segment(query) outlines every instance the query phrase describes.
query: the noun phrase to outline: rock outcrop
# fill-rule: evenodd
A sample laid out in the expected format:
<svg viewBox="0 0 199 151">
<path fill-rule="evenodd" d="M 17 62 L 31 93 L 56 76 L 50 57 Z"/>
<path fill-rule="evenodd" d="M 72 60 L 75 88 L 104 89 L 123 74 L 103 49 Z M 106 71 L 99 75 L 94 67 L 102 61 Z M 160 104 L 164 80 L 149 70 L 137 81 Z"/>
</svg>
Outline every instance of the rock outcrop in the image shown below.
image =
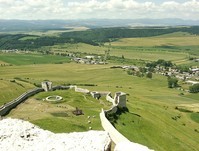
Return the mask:
<svg viewBox="0 0 199 151">
<path fill-rule="evenodd" d="M 60 133 L 56 134 L 46 130 L 44 130 L 26 121 L 15 119 L 7 118 L 9 119 L 4 119 L 0 121 L 0 145 L 1 151 L 81 151 L 106 151 L 110 149 L 111 140 L 107 132 L 103 131 L 92 131 L 84 132 L 64 133 Z"/>
</svg>

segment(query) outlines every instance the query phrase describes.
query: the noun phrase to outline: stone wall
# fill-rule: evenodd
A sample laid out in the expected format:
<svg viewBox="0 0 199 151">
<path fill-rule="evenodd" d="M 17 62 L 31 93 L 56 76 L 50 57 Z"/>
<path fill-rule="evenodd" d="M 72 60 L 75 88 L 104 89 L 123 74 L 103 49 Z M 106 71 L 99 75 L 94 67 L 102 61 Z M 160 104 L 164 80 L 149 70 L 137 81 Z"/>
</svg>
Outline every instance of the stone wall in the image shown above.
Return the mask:
<svg viewBox="0 0 199 151">
<path fill-rule="evenodd" d="M 81 88 L 78 88 L 76 85 L 75 90 L 75 92 L 87 93 L 86 94 L 90 92 L 89 90 Z"/>
<path fill-rule="evenodd" d="M 118 105 L 116 106 L 122 107 L 126 107 L 126 93 L 121 92 L 117 92 L 115 95 L 114 99 L 115 103 L 116 104 Z"/>
<path fill-rule="evenodd" d="M 101 95 L 99 92 L 93 91 L 89 93 L 91 94 L 91 96 L 96 99 L 98 99 L 102 96 Z"/>
<path fill-rule="evenodd" d="M 116 144 L 122 141 L 130 141 L 126 138 L 120 133 L 116 130 L 106 117 L 105 114 L 105 110 L 104 112 L 103 108 L 100 114 L 100 117 L 102 126 L 104 129 L 104 130 L 108 132 L 113 142 Z"/>
<path fill-rule="evenodd" d="M 48 81 L 43 81 L 41 84 L 42 88 L 46 91 L 48 91 L 52 90 L 52 82 Z"/>
<path fill-rule="evenodd" d="M 115 105 L 115 101 L 114 100 L 111 96 L 111 93 L 109 93 L 108 95 L 107 93 L 106 100 L 110 102 L 114 105 Z"/>
<path fill-rule="evenodd" d="M 71 86 L 63 86 L 59 85 L 61 86 L 53 86 L 52 89 L 53 91 L 58 90 L 64 90 L 71 89 Z"/>
<path fill-rule="evenodd" d="M 1 105 L 0 112 L 0 116 L 6 115 L 11 110 L 21 103 L 21 102 L 25 101 L 28 97 L 32 96 L 40 92 L 44 91 L 44 89 L 42 88 L 36 88 L 32 90 L 30 90 L 24 93 L 17 98 L 8 103 L 7 103 L 2 106 Z"/>
<path fill-rule="evenodd" d="M 112 141 L 116 144 L 115 151 L 132 150 L 148 151 L 152 151 L 147 147 L 143 145 L 129 141 L 127 138 L 120 133 L 115 128 L 109 121 L 106 117 L 107 113 L 109 114 L 113 114 L 117 112 L 118 107 L 126 107 L 126 94 L 122 92 L 117 92 L 115 95 L 114 99 L 112 98 L 110 92 L 106 97 L 107 101 L 112 102 L 113 106 L 112 105 L 111 109 L 104 111 L 103 108 L 100 114 L 100 118 L 102 126 L 104 129 L 104 130 L 108 132 L 110 136 Z"/>
</svg>

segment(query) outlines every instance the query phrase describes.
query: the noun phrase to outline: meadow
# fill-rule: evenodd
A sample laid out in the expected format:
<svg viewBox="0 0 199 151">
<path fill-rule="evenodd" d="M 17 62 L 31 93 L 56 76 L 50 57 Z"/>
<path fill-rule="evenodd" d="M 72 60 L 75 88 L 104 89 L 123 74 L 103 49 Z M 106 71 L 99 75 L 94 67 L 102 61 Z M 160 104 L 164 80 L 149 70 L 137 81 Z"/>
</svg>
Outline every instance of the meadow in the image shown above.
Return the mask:
<svg viewBox="0 0 199 151">
<path fill-rule="evenodd" d="M 197 58 L 199 55 L 198 47 L 199 45 L 199 36 L 191 35 L 187 33 L 183 32 L 177 32 L 175 33 L 162 35 L 160 36 L 136 38 L 122 38 L 112 42 L 110 47 L 108 42 L 103 45 L 99 46 L 94 46 L 87 44 L 83 43 L 69 44 L 68 43 L 64 44 L 56 45 L 48 47 L 43 47 L 44 50 L 49 49 L 53 52 L 70 52 L 92 54 L 104 55 L 105 51 L 109 50 L 110 48 L 110 55 L 113 56 L 120 57 L 124 56 L 124 58 L 129 59 L 151 61 L 155 61 L 159 59 L 169 60 L 175 62 L 173 63 L 179 64 L 198 65 L 192 61 L 189 60 L 189 57 L 192 57 Z"/>
<path fill-rule="evenodd" d="M 68 63 L 66 64 L 37 65 L 17 66 L 11 66 L 4 68 L 4 71 L 0 73 L 2 81 L 4 81 L 18 77 L 32 81 L 42 81 L 46 79 L 53 81 L 54 85 L 66 83 L 77 84 L 83 84 L 87 83 L 94 84 L 98 86 L 81 86 L 81 87 L 96 91 L 111 91 L 113 94 L 118 91 L 122 91 L 128 94 L 127 98 L 128 100 L 127 105 L 129 112 L 120 115 L 115 125 L 117 129 L 129 139 L 132 141 L 146 145 L 155 150 L 196 150 L 198 147 L 198 112 L 182 112 L 176 109 L 177 106 L 181 106 L 183 104 L 199 104 L 199 94 L 190 94 L 185 91 L 183 97 L 179 94 L 183 91 L 167 88 L 167 82 L 166 77 L 159 75 L 154 75 L 152 79 L 142 78 L 131 76 L 121 69 L 111 69 L 109 65 L 85 65 L 73 63 Z M 61 92 L 57 91 L 53 92 L 39 94 L 32 97 L 30 101 L 19 106 L 10 113 L 7 117 L 16 117 L 28 120 L 42 127 L 42 128 L 51 130 L 55 132 L 82 131 L 88 129 L 87 118 L 88 115 L 96 115 L 94 129 L 101 129 L 98 114 L 103 107 L 107 107 L 88 96 L 80 94 L 74 94 L 74 92 L 66 90 Z M 57 104 L 51 104 L 41 101 L 45 96 L 56 94 L 63 96 L 66 101 L 59 105 L 67 106 L 68 109 L 72 108 L 73 109 L 77 106 L 84 110 L 86 114 L 79 117 L 75 117 L 69 114 L 67 109 L 57 108 Z M 91 110 L 86 111 L 86 107 L 84 106 L 85 96 L 88 101 L 87 104 L 90 107 L 95 106 L 92 114 L 90 114 Z M 30 84 L 28 83 L 22 83 L 22 81 L 17 81 L 20 83 L 27 89 Z M 14 84 L 14 89 L 18 89 L 20 86 Z M 69 115 L 69 117 L 59 117 L 59 116 Z M 7 87 L 10 86 L 10 82 L 6 82 L 8 83 Z M 35 109 L 31 107 L 35 105 Z"/>
<path fill-rule="evenodd" d="M 12 65 L 27 65 L 38 64 L 42 64 L 59 63 L 57 64 L 69 62 L 70 60 L 69 58 L 61 56 L 48 55 L 34 54 L 30 53 L 32 54 L 16 53 L 0 53 L 0 60 L 3 61 L 2 64 L 6 63 Z"/>
<path fill-rule="evenodd" d="M 107 108 L 111 106 L 107 102 L 103 102 L 103 100 L 97 100 L 88 95 L 84 95 L 80 93 L 77 93 L 73 90 L 61 90 L 63 91 L 44 92 L 34 96 L 18 107 L 10 112 L 9 116 L 13 118 L 18 118 L 22 119 L 27 120 L 35 124 L 40 126 L 41 128 L 50 130 L 57 133 L 66 132 L 72 132 L 85 131 L 89 130 L 89 127 L 92 127 L 93 130 L 101 130 L 103 129 L 100 123 L 99 115 L 101 108 Z M 50 103 L 52 102 L 42 101 L 47 97 L 51 95 L 58 95 L 63 97 L 62 102 L 58 102 Z M 84 115 L 75 116 L 72 112 L 76 110 L 76 106 L 77 107 L 82 110 Z M 88 115 L 90 117 L 88 120 Z"/>
<path fill-rule="evenodd" d="M 187 92 L 176 89 L 169 89 L 167 83 L 167 77 L 153 73 L 153 78 L 139 77 L 128 75 L 126 71 L 122 69 L 112 69 L 109 67 L 120 64 L 116 62 L 103 65 L 90 65 L 73 63 L 73 62 L 68 63 L 69 59 L 65 57 L 58 56 L 31 54 L 4 54 L 0 53 L 0 62 L 5 63 L 12 64 L 12 66 L 4 66 L 0 67 L 0 101 L 1 105 L 15 98 L 25 91 L 35 87 L 34 83 L 39 84 L 45 80 L 53 81 L 53 85 L 64 84 L 75 84 L 93 91 L 110 91 L 114 95 L 115 92 L 121 91 L 127 93 L 127 106 L 129 111 L 117 116 L 116 123 L 113 124 L 118 130 L 130 140 L 147 146 L 152 149 L 159 151 L 166 151 L 170 150 L 179 151 L 197 151 L 199 147 L 199 112 L 198 108 L 199 100 L 199 94 L 191 94 Z M 103 98 L 96 100 L 85 94 L 76 93 L 72 90 L 60 90 L 62 91 L 43 92 L 32 97 L 10 112 L 6 117 L 22 118 L 31 122 L 43 128 L 56 132 L 62 132 L 83 131 L 88 130 L 89 126 L 87 116 L 96 116 L 92 118 L 90 126 L 94 129 L 101 130 L 102 128 L 99 119 L 99 113 L 102 108 L 108 109 L 111 105 Z M 188 37 L 195 39 L 188 34 L 178 33 L 171 42 L 178 49 L 173 49 L 160 47 L 156 47 L 156 40 L 159 37 L 140 38 L 140 43 L 135 44 L 135 39 L 123 39 L 113 42 L 111 48 L 110 55 L 119 57 L 123 56 L 128 59 L 135 59 L 147 61 L 157 60 L 161 58 L 182 64 L 190 64 L 194 62 L 188 59 L 189 51 L 181 48 L 188 48 L 197 55 L 197 44 L 189 47 Z M 71 44 L 57 45 L 50 47 L 51 51 L 60 52 L 80 52 L 88 54 L 103 54 L 108 47 L 107 45 L 101 47 L 88 45 L 89 44 L 78 43 L 80 44 Z M 57 104 L 41 101 L 49 95 L 59 95 L 64 98 L 63 102 Z M 77 116 L 72 115 L 71 111 L 75 109 L 77 106 L 84 111 L 85 115 Z M 172 35 L 165 35 L 160 37 L 161 45 L 168 42 Z M 179 42 L 184 39 L 186 46 Z M 93 84 L 96 86 L 83 86 L 86 84 Z M 189 106 L 195 106 L 194 110 Z M 58 65 L 57 62 L 63 62 Z M 36 57 L 39 60 L 35 61 Z"/>
</svg>

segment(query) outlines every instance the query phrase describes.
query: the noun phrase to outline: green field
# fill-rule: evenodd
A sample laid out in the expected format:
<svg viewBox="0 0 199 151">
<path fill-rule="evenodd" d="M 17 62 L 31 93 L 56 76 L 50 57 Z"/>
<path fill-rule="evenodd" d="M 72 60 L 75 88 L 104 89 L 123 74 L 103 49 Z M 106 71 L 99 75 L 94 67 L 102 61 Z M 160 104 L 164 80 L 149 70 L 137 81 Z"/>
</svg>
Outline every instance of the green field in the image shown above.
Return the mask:
<svg viewBox="0 0 199 151">
<path fill-rule="evenodd" d="M 38 64 L 42 64 L 57 63 L 57 64 L 69 62 L 69 58 L 64 57 L 60 56 L 49 55 L 33 54 L 22 54 L 18 53 L 20 54 L 15 53 L 11 54 L 13 53 L 8 54 L 10 53 L 5 54 L 1 53 L 0 54 L 0 61 L 2 61 L 12 65 L 23 65 Z"/>
<path fill-rule="evenodd" d="M 185 96 L 180 96 L 181 91 L 167 88 L 167 82 L 165 77 L 158 75 L 154 75 L 153 79 L 141 78 L 127 75 L 126 72 L 119 69 L 109 69 L 110 65 L 101 66 L 99 65 L 84 65 L 71 63 L 69 64 L 35 65 L 33 66 L 29 65 L 25 66 L 12 66 L 4 68 L 0 74 L 4 81 L 7 79 L 11 79 L 15 77 L 37 81 L 41 81 L 45 79 L 51 80 L 55 84 L 67 83 L 78 84 L 90 83 L 98 85 L 93 87 L 83 87 L 97 91 L 109 91 L 114 92 L 121 91 L 129 93 L 127 105 L 130 112 L 125 114 L 122 114 L 118 121 L 115 125 L 119 131 L 132 141 L 146 145 L 156 150 L 195 150 L 198 146 L 198 133 L 195 131 L 198 130 L 198 123 L 195 121 L 196 117 L 190 117 L 189 113 L 177 111 L 175 107 L 182 104 L 190 104 L 199 103 L 199 94 L 191 98 L 192 94 L 185 93 Z M 83 126 L 78 127 L 73 125 L 79 125 L 78 120 L 71 119 L 74 123 L 64 125 L 61 119 L 66 117 L 56 117 L 51 114 L 44 112 L 38 112 L 37 114 L 30 110 L 32 105 L 26 108 L 22 106 L 27 104 L 23 104 L 15 109 L 7 116 L 29 119 L 34 123 L 46 129 L 49 129 L 56 132 L 77 131 L 85 130 L 89 127 Z M 84 101 L 85 99 L 81 93 L 81 95 L 66 91 L 67 92 L 51 92 L 49 93 L 62 95 L 70 100 L 74 97 L 74 100 Z M 103 106 L 97 103 L 91 103 L 96 106 L 95 116 L 97 115 Z M 33 99 L 40 99 L 50 94 L 42 93 L 34 96 Z M 32 104 L 41 104 L 42 108 L 49 104 L 36 100 Z M 74 102 L 66 102 L 62 105 L 69 105 L 75 107 L 78 105 Z M 81 117 L 85 124 L 88 113 L 87 115 Z M 84 105 L 79 101 L 79 107 L 84 109 Z M 172 117 L 180 116 L 179 120 L 173 120 Z M 48 108 L 56 107 L 56 104 L 51 104 Z M 55 122 L 57 126 L 50 126 Z M 15 88 L 19 88 L 21 86 L 16 85 Z M 35 118 L 39 113 L 39 119 Z M 100 126 L 96 127 L 96 129 L 100 129 Z M 29 114 L 25 113 L 29 110 Z M 9 81 L 7 86 L 10 86 Z M 161 138 L 162 141 L 157 141 Z M 63 111 L 62 108 L 59 112 Z M 89 96 L 88 99 L 92 99 Z M 141 117 L 136 116 L 137 114 Z M 58 115 L 63 115 L 59 113 Z"/>
<path fill-rule="evenodd" d="M 86 88 L 92 91 L 110 91 L 114 95 L 115 92 L 122 91 L 127 93 L 127 106 L 129 111 L 120 115 L 114 125 L 117 129 L 131 141 L 145 145 L 152 149 L 159 151 L 197 151 L 199 147 L 199 127 L 198 123 L 199 101 L 199 93 L 193 94 L 176 89 L 169 89 L 167 83 L 167 77 L 161 75 L 153 74 L 153 79 L 144 78 L 128 75 L 126 71 L 122 69 L 112 69 L 109 67 L 120 64 L 115 60 L 109 60 L 111 63 L 104 65 L 92 65 L 80 64 L 69 62 L 69 58 L 60 56 L 33 54 L 16 54 L 0 53 L 0 62 L 3 64 L 7 63 L 9 65 L 0 67 L 0 106 L 15 98 L 24 92 L 35 87 L 35 84 L 39 84 L 45 80 L 53 81 L 53 85 L 64 84 L 71 84 L 82 85 L 78 87 Z M 61 132 L 84 131 L 90 126 L 94 129 L 102 129 L 99 118 L 99 113 L 102 108 L 108 109 L 111 105 L 103 98 L 96 100 L 87 95 L 74 92 L 74 90 L 60 90 L 62 91 L 43 92 L 33 96 L 13 110 L 6 117 L 22 118 L 53 132 Z M 149 61 L 161 59 L 170 60 L 179 64 L 194 65 L 198 64 L 188 59 L 188 54 L 195 53 L 194 57 L 198 57 L 198 37 L 193 36 L 185 33 L 176 33 L 156 37 L 123 39 L 112 43 L 110 55 L 120 57 L 123 55 L 126 59 Z M 49 49 L 54 52 L 80 52 L 84 55 L 90 54 L 103 55 L 104 51 L 108 49 L 107 46 L 99 47 L 81 43 L 76 44 L 71 44 L 57 45 L 50 47 L 45 47 L 41 49 Z M 41 100 L 50 95 L 59 95 L 64 98 L 62 102 L 58 104 L 45 102 Z M 81 108 L 86 115 L 75 116 L 71 113 L 76 107 Z M 91 119 L 91 123 L 89 126 L 87 116 L 97 116 Z M 93 84 L 97 86 L 82 86 L 86 84 Z M 169 48 L 163 45 L 170 43 Z"/>
<path fill-rule="evenodd" d="M 159 36 L 143 38 L 126 38 L 120 39 L 117 41 L 112 43 L 113 46 L 198 46 L 199 44 L 199 36 L 191 35 L 190 35 L 186 33 L 171 33 L 173 34 L 168 34 Z"/>
<path fill-rule="evenodd" d="M 18 39 L 23 41 L 26 40 L 30 40 L 34 39 L 32 40 L 39 38 L 38 36 L 28 36 Z"/>
<path fill-rule="evenodd" d="M 111 42 L 110 53 L 111 57 L 112 56 L 122 57 L 123 56 L 128 59 L 134 59 L 138 60 L 140 59 L 148 61 L 154 61 L 160 59 L 169 60 L 174 62 L 177 64 L 191 64 L 189 65 L 195 64 L 194 62 L 190 62 L 189 60 L 189 56 L 196 57 L 196 59 L 199 55 L 199 49 L 198 51 L 199 42 L 199 36 L 189 35 L 191 34 L 179 32 L 175 33 L 158 36 L 145 38 L 126 38 L 118 39 L 117 41 Z M 42 49 L 49 49 L 54 52 L 79 52 L 83 53 L 92 54 L 104 55 L 104 52 L 109 49 L 108 48 L 109 43 L 105 43 L 105 46 L 94 46 L 87 44 L 82 43 L 79 43 L 75 44 L 62 44 L 49 47 L 45 47 Z"/>
</svg>

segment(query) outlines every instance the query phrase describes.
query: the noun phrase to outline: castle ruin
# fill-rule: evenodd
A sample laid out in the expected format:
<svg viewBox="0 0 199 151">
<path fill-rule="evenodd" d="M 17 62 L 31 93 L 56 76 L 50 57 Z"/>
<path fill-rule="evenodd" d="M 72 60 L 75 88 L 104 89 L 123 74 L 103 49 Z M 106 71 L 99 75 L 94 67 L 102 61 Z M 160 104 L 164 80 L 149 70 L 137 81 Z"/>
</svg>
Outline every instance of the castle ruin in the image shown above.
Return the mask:
<svg viewBox="0 0 199 151">
<path fill-rule="evenodd" d="M 52 89 L 52 82 L 48 81 L 43 81 L 41 84 L 43 89 L 46 91 L 51 91 Z"/>
</svg>

